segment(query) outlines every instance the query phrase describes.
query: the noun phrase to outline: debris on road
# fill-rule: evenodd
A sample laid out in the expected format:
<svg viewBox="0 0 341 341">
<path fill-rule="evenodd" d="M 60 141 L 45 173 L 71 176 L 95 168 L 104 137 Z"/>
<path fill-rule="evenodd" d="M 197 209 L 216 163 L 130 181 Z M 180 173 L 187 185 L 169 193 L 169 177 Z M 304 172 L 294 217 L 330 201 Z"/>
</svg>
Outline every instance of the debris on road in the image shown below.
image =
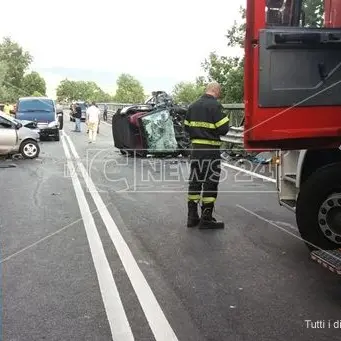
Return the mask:
<svg viewBox="0 0 341 341">
<path fill-rule="evenodd" d="M 1 165 L 0 163 L 0 168 L 16 168 L 17 166 L 15 164 L 11 164 Z"/>
</svg>

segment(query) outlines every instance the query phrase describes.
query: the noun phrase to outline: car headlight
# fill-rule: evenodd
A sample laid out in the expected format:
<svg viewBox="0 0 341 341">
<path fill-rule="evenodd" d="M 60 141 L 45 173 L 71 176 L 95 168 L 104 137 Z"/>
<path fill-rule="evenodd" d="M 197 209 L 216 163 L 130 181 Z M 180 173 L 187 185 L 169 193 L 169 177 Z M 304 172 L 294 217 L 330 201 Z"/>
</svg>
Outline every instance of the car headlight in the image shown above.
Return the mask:
<svg viewBox="0 0 341 341">
<path fill-rule="evenodd" d="M 54 128 L 59 126 L 59 123 L 57 121 L 53 121 L 49 123 L 48 126 L 50 128 Z"/>
</svg>

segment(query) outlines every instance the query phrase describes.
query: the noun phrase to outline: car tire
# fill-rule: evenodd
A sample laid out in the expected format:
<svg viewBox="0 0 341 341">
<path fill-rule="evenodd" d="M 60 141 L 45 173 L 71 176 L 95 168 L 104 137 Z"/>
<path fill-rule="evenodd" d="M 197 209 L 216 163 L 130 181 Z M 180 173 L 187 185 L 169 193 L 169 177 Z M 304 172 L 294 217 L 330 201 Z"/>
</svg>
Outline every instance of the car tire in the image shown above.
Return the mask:
<svg viewBox="0 0 341 341">
<path fill-rule="evenodd" d="M 38 143 L 36 141 L 32 140 L 25 140 L 21 143 L 20 148 L 20 154 L 26 159 L 33 159 L 38 157 L 40 152 L 40 148 Z"/>
</svg>

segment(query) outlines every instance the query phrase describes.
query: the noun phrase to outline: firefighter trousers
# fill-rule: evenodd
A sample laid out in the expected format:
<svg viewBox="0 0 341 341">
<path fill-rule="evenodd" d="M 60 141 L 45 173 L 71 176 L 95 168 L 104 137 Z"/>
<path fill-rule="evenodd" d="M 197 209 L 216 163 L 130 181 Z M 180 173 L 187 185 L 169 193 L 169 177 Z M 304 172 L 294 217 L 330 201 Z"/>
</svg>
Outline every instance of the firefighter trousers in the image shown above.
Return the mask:
<svg viewBox="0 0 341 341">
<path fill-rule="evenodd" d="M 220 178 L 221 168 L 220 149 L 206 150 L 202 150 L 194 149 L 191 154 L 190 169 L 190 174 L 188 192 L 188 201 L 193 201 L 198 202 L 202 200 L 203 205 L 214 205 L 217 197 L 218 186 Z"/>
</svg>

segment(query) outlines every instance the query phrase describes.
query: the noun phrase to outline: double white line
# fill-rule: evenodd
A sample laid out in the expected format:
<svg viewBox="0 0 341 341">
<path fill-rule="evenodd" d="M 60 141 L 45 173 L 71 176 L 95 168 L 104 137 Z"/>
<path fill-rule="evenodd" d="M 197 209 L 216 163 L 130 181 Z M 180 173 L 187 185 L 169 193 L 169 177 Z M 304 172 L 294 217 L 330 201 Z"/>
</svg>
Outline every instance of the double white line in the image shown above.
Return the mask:
<svg viewBox="0 0 341 341">
<path fill-rule="evenodd" d="M 86 185 L 96 205 L 102 219 L 124 267 L 128 277 L 134 289 L 156 341 L 178 341 L 177 337 L 164 314 L 151 289 L 113 219 L 98 192 L 92 180 L 81 161 L 74 145 L 69 136 L 63 131 L 62 138 L 62 143 L 67 161 L 68 167 L 84 224 L 95 268 L 104 305 L 111 330 L 113 340 L 122 341 L 128 341 L 135 340 L 118 291 L 110 266 L 106 257 L 104 249 L 86 198 L 75 169 L 80 170 Z M 75 161 L 72 160 L 71 153 L 73 157 Z M 75 168 L 74 161 L 77 167 Z"/>
</svg>

